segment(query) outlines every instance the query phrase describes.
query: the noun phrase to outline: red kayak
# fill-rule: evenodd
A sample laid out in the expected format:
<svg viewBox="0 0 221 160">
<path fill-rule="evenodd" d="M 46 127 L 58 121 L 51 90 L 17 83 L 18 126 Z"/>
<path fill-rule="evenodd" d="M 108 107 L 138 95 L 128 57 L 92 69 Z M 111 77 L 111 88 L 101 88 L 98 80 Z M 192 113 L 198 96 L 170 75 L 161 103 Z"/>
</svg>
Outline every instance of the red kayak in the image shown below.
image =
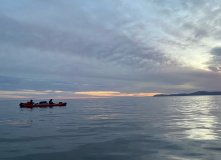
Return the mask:
<svg viewBox="0 0 221 160">
<path fill-rule="evenodd" d="M 66 106 L 67 103 L 66 102 L 52 103 L 48 103 L 45 101 L 40 101 L 42 102 L 32 104 L 31 102 L 24 103 L 20 103 L 20 107 L 22 108 L 26 108 L 41 107 L 47 107 L 62 106 Z"/>
</svg>

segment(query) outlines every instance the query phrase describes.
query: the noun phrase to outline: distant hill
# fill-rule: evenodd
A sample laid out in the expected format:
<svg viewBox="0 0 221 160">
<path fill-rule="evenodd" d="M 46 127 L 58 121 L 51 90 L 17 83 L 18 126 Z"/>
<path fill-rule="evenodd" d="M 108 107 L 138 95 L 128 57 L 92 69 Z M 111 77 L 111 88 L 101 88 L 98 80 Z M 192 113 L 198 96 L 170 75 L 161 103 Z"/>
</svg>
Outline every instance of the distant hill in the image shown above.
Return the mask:
<svg viewBox="0 0 221 160">
<path fill-rule="evenodd" d="M 206 91 L 196 91 L 198 92 L 188 93 L 174 94 L 159 94 L 154 96 L 154 97 L 169 96 L 191 96 L 206 95 L 221 95 L 221 91 L 210 92 Z"/>
</svg>

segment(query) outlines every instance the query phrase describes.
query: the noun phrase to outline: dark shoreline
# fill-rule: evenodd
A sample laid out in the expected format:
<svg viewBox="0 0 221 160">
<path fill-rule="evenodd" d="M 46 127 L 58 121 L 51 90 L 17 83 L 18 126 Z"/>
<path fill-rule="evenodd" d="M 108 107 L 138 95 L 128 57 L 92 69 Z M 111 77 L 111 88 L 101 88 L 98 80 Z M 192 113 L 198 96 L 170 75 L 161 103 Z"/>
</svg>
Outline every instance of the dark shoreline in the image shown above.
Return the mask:
<svg viewBox="0 0 221 160">
<path fill-rule="evenodd" d="M 212 92 L 206 91 L 198 91 L 196 92 L 191 93 L 187 93 L 173 94 L 162 94 L 152 96 L 154 97 L 169 96 L 192 96 L 207 95 L 221 95 L 221 91 L 216 91 Z"/>
</svg>

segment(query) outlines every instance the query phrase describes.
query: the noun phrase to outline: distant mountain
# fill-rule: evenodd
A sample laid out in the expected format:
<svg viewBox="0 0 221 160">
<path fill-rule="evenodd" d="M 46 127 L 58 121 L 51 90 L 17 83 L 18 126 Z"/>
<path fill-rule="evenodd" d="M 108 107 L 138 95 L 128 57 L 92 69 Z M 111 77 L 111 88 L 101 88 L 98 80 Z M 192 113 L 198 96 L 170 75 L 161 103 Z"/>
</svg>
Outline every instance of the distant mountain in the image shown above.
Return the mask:
<svg viewBox="0 0 221 160">
<path fill-rule="evenodd" d="M 196 91 L 198 92 L 188 93 L 174 94 L 159 94 L 154 96 L 154 97 L 169 96 L 191 96 L 206 95 L 221 95 L 221 91 L 210 92 L 206 91 Z"/>
</svg>

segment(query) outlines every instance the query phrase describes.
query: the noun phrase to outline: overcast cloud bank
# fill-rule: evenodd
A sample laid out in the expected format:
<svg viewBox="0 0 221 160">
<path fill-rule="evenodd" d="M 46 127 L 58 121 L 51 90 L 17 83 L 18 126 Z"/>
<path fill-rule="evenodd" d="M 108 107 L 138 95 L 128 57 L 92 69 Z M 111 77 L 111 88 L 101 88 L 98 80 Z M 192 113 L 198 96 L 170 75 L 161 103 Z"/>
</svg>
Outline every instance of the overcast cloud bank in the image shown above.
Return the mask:
<svg viewBox="0 0 221 160">
<path fill-rule="evenodd" d="M 6 95 L 27 97 L 26 91 L 30 91 L 28 97 L 37 97 L 38 93 L 45 94 L 49 97 L 71 97 L 80 96 L 75 92 L 113 91 L 121 94 L 148 95 L 145 93 L 175 93 L 192 92 L 198 90 L 220 90 L 220 64 L 221 60 L 220 31 L 221 16 L 220 7 L 221 2 L 214 0 L 209 1 L 199 0 L 176 0 L 146 1 L 142 0 L 138 2 L 121 0 L 117 1 L 106 0 L 102 1 L 77 1 L 70 1 L 50 0 L 28 1 L 22 0 L 13 2 L 0 0 L 1 4 L 0 9 L 0 60 L 0 87 L 2 98 Z"/>
</svg>

